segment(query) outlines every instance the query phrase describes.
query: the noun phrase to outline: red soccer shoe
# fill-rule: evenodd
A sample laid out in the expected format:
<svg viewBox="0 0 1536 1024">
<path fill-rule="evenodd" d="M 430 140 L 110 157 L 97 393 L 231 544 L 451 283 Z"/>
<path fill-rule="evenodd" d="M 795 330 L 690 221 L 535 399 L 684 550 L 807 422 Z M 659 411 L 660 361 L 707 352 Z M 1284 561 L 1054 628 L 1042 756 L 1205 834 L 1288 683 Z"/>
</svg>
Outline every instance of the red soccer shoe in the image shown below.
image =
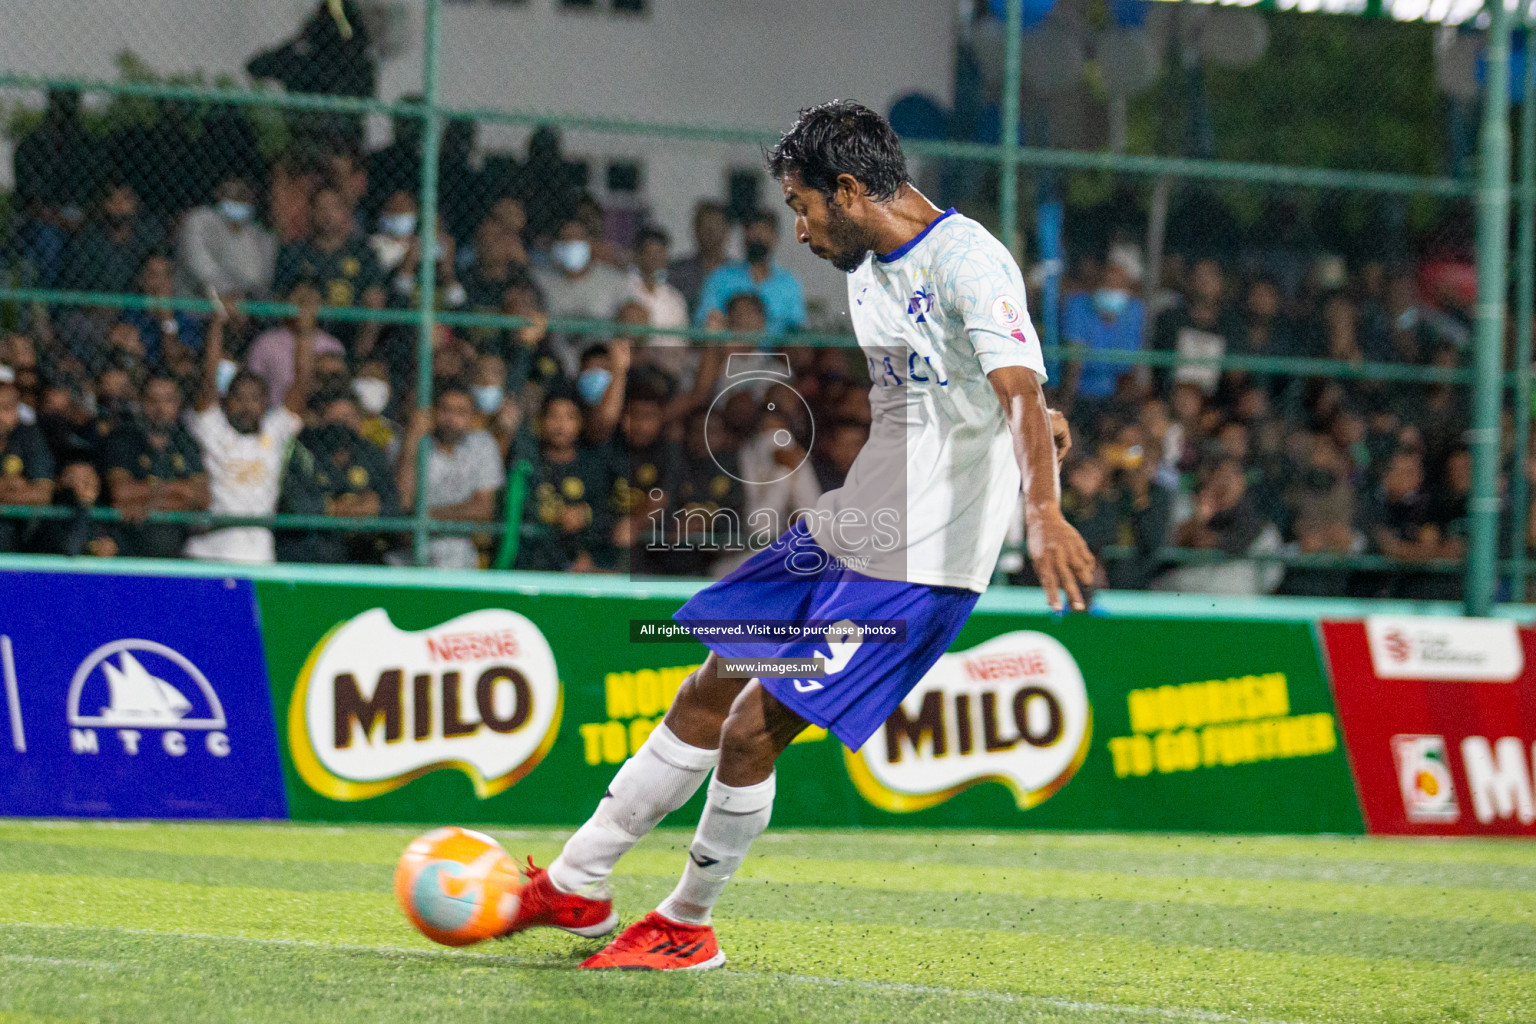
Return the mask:
<svg viewBox="0 0 1536 1024">
<path fill-rule="evenodd" d="M 654 911 L 626 929 L 601 951 L 580 964 L 581 969 L 655 970 L 706 970 L 723 966 L 726 957 L 719 948 L 712 928 L 707 925 L 696 925 L 673 921 Z"/>
<path fill-rule="evenodd" d="M 536 867 L 530 858 L 518 913 L 511 924 L 502 935 L 506 936 L 534 927 L 555 927 L 585 938 L 595 938 L 608 934 L 618 925 L 619 917 L 613 910 L 611 900 L 599 900 L 561 891 L 552 882 L 546 869 Z"/>
</svg>

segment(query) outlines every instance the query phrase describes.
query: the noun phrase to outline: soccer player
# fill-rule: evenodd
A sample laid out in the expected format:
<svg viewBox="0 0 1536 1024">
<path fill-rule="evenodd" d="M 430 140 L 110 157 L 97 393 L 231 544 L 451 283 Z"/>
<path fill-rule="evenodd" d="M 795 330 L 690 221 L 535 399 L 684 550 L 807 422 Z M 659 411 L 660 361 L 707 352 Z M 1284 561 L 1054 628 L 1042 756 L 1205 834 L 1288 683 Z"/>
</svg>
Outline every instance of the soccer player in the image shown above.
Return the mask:
<svg viewBox="0 0 1536 1024">
<path fill-rule="evenodd" d="M 744 643 L 707 639 L 711 654 L 681 686 L 665 720 L 616 774 L 594 814 L 546 871 L 533 867 L 512 931 L 548 925 L 593 938 L 617 926 L 606 882 L 619 858 L 715 773 L 681 881 L 663 903 L 582 964 L 582 968 L 709 969 L 725 962 L 710 924 L 712 907 L 770 818 L 776 758 L 809 723 L 821 725 L 855 750 L 875 732 L 951 643 L 989 581 L 1023 487 L 1029 553 L 1053 609 L 1085 607 L 1083 589 L 1093 578 L 1094 558 L 1060 511 L 1056 430 L 1065 431 L 1047 407 L 1040 386 L 1045 373 L 1039 341 L 1026 314 L 1024 282 L 1011 254 L 975 221 L 934 206 L 911 184 L 897 137 L 882 116 L 854 102 L 836 101 L 806 109 L 768 156 L 801 243 L 848 275 L 850 317 L 871 368 L 872 429 L 842 488 L 826 493 L 810 515 L 719 582 L 695 595 L 674 617 L 684 625 L 698 620 L 903 621 L 905 642 L 874 642 L 828 630 L 824 642 Z M 823 678 L 731 678 L 721 672 L 722 657 L 813 657 L 825 661 Z"/>
</svg>

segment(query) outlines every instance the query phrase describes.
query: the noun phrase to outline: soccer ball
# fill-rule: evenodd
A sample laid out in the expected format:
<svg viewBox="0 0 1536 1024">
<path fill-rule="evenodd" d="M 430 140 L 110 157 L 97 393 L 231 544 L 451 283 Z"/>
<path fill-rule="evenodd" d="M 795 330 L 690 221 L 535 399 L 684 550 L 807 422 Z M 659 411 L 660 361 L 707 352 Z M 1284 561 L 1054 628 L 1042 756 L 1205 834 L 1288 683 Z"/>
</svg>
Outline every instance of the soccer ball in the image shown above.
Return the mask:
<svg viewBox="0 0 1536 1024">
<path fill-rule="evenodd" d="M 444 826 L 415 839 L 401 855 L 394 877 L 394 889 L 404 912 L 417 929 L 433 941 L 450 946 L 465 946 L 503 933 L 519 909 L 522 878 L 513 859 L 493 838 L 477 831 Z"/>
</svg>

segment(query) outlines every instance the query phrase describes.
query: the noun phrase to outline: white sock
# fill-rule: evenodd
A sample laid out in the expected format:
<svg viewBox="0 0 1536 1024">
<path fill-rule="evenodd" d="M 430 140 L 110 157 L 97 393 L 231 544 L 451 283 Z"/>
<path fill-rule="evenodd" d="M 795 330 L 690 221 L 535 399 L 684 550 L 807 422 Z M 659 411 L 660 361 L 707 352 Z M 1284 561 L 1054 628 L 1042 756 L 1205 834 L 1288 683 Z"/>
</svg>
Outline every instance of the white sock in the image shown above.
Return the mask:
<svg viewBox="0 0 1536 1024">
<path fill-rule="evenodd" d="M 744 859 L 752 842 L 766 829 L 770 819 L 775 790 L 775 776 L 771 774 L 764 782 L 744 787 L 725 786 L 716 776 L 709 786 L 707 803 L 689 851 L 689 860 L 681 880 L 673 892 L 658 908 L 659 913 L 673 920 L 702 925 L 709 923 L 711 909 Z"/>
<path fill-rule="evenodd" d="M 606 882 L 618 860 L 669 813 L 682 805 L 695 793 L 719 758 L 719 750 L 695 747 L 680 740 L 664 723 L 657 725 L 640 749 L 620 767 L 591 818 L 568 840 L 561 854 L 548 868 L 551 881 L 562 891 L 606 894 Z"/>
</svg>

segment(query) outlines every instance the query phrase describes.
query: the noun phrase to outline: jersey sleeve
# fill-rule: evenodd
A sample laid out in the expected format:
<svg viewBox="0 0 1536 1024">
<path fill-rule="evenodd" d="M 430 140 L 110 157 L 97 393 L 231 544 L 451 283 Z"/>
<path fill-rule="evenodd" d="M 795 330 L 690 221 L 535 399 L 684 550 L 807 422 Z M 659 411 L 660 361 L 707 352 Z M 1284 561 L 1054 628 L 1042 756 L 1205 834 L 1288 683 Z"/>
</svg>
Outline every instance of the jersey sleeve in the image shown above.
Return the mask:
<svg viewBox="0 0 1536 1024">
<path fill-rule="evenodd" d="M 1024 281 L 1015 261 L 999 242 L 978 230 L 953 239 L 936 262 L 935 270 L 941 302 L 949 315 L 962 321 L 971 350 L 986 375 L 1002 367 L 1018 366 L 1033 370 L 1043 383 L 1047 378 L 1040 341 L 1026 309 Z"/>
</svg>

